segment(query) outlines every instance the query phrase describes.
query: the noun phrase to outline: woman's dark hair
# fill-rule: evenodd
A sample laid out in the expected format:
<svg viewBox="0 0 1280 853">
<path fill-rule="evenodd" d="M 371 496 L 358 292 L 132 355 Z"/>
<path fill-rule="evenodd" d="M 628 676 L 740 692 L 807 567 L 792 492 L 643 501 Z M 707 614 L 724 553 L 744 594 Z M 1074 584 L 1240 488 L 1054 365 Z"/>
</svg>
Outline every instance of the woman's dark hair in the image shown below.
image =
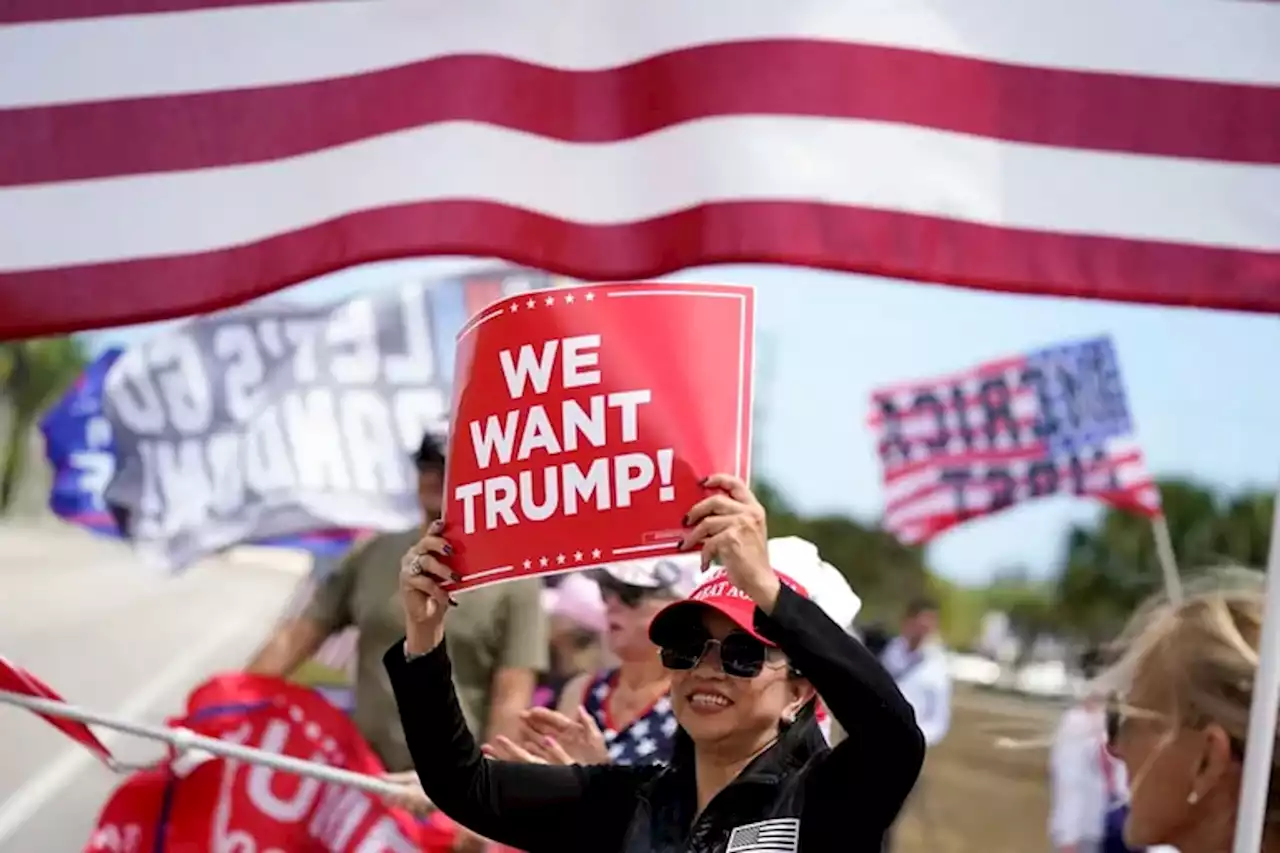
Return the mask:
<svg viewBox="0 0 1280 853">
<path fill-rule="evenodd" d="M 413 456 L 413 461 L 419 472 L 432 471 L 444 472 L 445 464 L 445 456 L 440 441 L 432 433 L 425 433 L 421 441 L 418 449 Z"/>
</svg>

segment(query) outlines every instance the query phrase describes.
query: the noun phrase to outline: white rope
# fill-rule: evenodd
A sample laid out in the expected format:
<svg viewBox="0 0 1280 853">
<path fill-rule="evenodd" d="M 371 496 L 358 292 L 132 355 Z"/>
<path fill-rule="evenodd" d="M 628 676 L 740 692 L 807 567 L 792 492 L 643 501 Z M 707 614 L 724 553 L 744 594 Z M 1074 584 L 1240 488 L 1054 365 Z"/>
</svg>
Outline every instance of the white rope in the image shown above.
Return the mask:
<svg viewBox="0 0 1280 853">
<path fill-rule="evenodd" d="M 198 752 L 259 765 L 328 783 L 356 788 L 381 797 L 403 793 L 403 787 L 380 778 L 248 747 L 199 734 L 183 728 L 153 726 L 116 718 L 62 702 L 38 698 L 0 689 L 0 702 L 24 708 L 34 712 L 113 729 L 138 737 L 166 743 L 185 755 Z M 108 766 L 117 771 L 139 769 L 108 758 Z"/>
</svg>

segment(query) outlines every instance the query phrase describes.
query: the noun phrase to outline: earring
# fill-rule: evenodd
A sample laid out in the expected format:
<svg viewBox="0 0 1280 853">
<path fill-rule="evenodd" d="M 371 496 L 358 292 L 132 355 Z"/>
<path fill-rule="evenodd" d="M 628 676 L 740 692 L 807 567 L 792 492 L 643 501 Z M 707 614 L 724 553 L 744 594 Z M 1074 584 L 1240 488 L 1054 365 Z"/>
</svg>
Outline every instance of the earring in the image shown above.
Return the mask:
<svg viewBox="0 0 1280 853">
<path fill-rule="evenodd" d="M 1187 797 L 1187 804 L 1194 805 L 1198 803 L 1200 797 L 1199 793 L 1193 790 Z"/>
<path fill-rule="evenodd" d="M 789 725 L 794 724 L 795 720 L 795 715 L 791 713 L 787 713 L 783 715 L 782 720 L 784 724 Z"/>
</svg>

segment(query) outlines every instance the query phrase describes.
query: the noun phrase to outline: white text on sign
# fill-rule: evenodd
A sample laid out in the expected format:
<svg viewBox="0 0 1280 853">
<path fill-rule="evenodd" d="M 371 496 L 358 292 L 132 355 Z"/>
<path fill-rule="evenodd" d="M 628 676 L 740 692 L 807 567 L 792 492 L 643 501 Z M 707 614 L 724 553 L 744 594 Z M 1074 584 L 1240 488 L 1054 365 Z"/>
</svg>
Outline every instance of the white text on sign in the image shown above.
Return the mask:
<svg viewBox="0 0 1280 853">
<path fill-rule="evenodd" d="M 639 440 L 641 408 L 652 401 L 651 389 L 634 389 L 593 394 L 583 399 L 565 399 L 553 404 L 519 404 L 524 397 L 546 395 L 558 378 L 557 391 L 601 386 L 600 355 L 601 335 L 593 334 L 562 338 L 499 352 L 499 361 L 512 409 L 468 422 L 467 429 L 478 469 L 482 470 L 544 456 L 552 457 L 590 447 L 615 449 Z M 482 525 L 486 531 L 527 521 L 542 521 L 557 515 L 576 515 L 586 506 L 602 511 L 630 506 L 636 494 L 656 486 L 659 500 L 666 502 L 676 498 L 671 484 L 674 451 L 666 447 L 651 454 L 644 452 L 605 453 L 585 463 L 568 461 L 502 474 L 456 486 L 453 497 L 462 503 L 464 533 L 473 533 Z"/>
</svg>

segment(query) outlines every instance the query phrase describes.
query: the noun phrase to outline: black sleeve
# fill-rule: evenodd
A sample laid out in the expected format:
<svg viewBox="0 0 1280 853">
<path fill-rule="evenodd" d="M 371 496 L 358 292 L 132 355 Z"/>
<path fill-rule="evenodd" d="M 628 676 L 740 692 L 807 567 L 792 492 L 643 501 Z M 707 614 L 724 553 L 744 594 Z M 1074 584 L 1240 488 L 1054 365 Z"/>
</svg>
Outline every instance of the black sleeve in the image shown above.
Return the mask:
<svg viewBox="0 0 1280 853">
<path fill-rule="evenodd" d="M 811 769 L 805 783 L 805 803 L 801 821 L 807 832 L 840 831 L 833 837 L 848 836 L 851 808 L 859 814 L 858 824 L 866 824 L 870 835 L 878 836 L 892 824 L 919 775 L 925 755 L 925 741 L 915 721 L 914 711 L 884 667 L 865 647 L 832 621 L 817 605 L 784 585 L 771 615 L 755 609 L 755 630 L 782 648 L 791 662 L 813 686 L 848 736 Z"/>
<path fill-rule="evenodd" d="M 406 661 L 401 642 L 385 653 L 383 661 L 389 676 L 417 776 L 430 800 L 452 819 L 484 837 L 525 851 L 600 851 L 620 848 L 635 808 L 635 790 L 653 773 L 654 769 L 607 766 L 550 766 L 497 761 L 484 758 L 466 724 L 452 684 L 451 665 L 444 644 L 425 656 Z"/>
</svg>

